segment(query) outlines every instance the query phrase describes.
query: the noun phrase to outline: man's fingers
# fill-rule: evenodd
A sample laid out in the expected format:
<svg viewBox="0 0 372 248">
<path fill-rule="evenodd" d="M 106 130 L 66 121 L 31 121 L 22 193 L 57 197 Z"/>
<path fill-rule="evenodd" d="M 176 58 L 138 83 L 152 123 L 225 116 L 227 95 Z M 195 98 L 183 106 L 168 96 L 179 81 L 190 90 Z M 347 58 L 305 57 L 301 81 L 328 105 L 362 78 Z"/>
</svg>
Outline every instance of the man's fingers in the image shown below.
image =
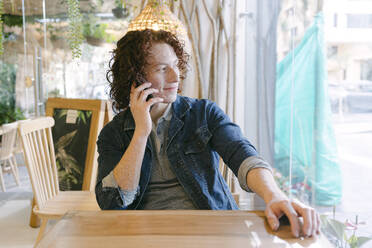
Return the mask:
<svg viewBox="0 0 372 248">
<path fill-rule="evenodd" d="M 140 94 L 139 99 L 142 101 L 146 101 L 146 100 L 148 96 L 149 95 L 157 92 L 160 90 L 153 88 L 146 88 L 148 89 L 144 89 Z"/>
<path fill-rule="evenodd" d="M 279 222 L 278 218 L 273 212 L 270 208 L 266 208 L 265 215 L 266 213 L 266 217 L 270 226 L 273 231 L 276 231 L 277 230 L 279 226 Z"/>
<path fill-rule="evenodd" d="M 312 221 L 313 225 L 312 236 L 315 236 L 317 232 L 318 228 L 317 218 L 317 214 L 316 211 L 312 211 Z"/>
<path fill-rule="evenodd" d="M 313 216 L 310 208 L 300 208 L 295 210 L 303 217 L 303 226 L 302 230 L 304 235 L 307 237 L 311 236 L 312 235 L 313 223 L 312 218 Z"/>
<path fill-rule="evenodd" d="M 303 232 L 305 236 L 310 236 L 314 234 L 316 230 L 317 226 L 317 219 L 315 210 L 312 208 L 303 206 L 301 203 L 293 202 L 292 204 L 294 208 L 303 218 L 303 223 L 304 221 L 303 228 Z"/>
<path fill-rule="evenodd" d="M 316 234 L 320 234 L 320 218 L 318 213 L 314 209 L 303 204 L 295 200 L 291 201 L 287 199 L 277 200 L 273 199 L 267 206 L 265 213 L 267 217 L 269 223 L 272 229 L 275 230 L 275 220 L 279 224 L 278 218 L 284 213 L 289 220 L 291 228 L 292 233 L 295 237 L 299 237 L 301 229 L 300 224 L 299 217 L 301 216 L 303 219 L 303 225 L 302 229 L 303 235 L 309 237 Z"/>
<path fill-rule="evenodd" d="M 163 102 L 164 99 L 159 97 L 155 97 L 150 99 L 146 102 L 150 105 L 148 106 L 151 106 L 156 103 Z"/>
<path fill-rule="evenodd" d="M 145 89 L 150 87 L 151 85 L 151 83 L 149 82 L 145 82 L 147 83 L 144 83 L 137 87 L 136 88 L 134 82 L 132 85 L 131 92 L 131 96 L 132 100 L 134 100 L 138 99 L 139 96 L 141 92 Z"/>
<path fill-rule="evenodd" d="M 317 224 L 317 228 L 316 233 L 319 234 L 320 234 L 321 223 L 319 214 L 317 212 L 316 214 Z"/>
<path fill-rule="evenodd" d="M 295 237 L 299 237 L 299 233 L 300 229 L 299 221 L 297 213 L 289 201 L 287 201 L 283 204 L 285 204 L 282 209 L 282 210 L 288 218 L 289 219 L 292 233 Z"/>
</svg>

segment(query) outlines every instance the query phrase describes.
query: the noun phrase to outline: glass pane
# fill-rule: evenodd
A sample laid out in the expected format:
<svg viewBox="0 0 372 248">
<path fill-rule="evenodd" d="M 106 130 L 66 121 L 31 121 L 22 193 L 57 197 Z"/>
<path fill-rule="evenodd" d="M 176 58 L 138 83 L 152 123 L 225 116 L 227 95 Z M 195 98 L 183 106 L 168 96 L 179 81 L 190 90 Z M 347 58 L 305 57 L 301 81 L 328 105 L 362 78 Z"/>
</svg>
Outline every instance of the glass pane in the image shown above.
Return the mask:
<svg viewBox="0 0 372 248">
<path fill-rule="evenodd" d="M 275 163 L 277 181 L 290 196 L 299 198 L 315 207 L 322 213 L 329 214 L 335 212 L 335 217 L 343 226 L 346 221 L 351 225 L 365 223 L 357 226 L 357 236 L 370 236 L 372 228 L 372 216 L 369 211 L 372 207 L 372 194 L 368 187 L 372 172 L 372 160 L 370 154 L 370 143 L 372 139 L 372 31 L 370 24 L 370 18 L 372 14 L 372 1 L 324 1 L 323 11 L 321 15 L 317 14 L 317 1 L 283 1 L 278 24 L 278 58 L 276 112 Z M 353 234 L 347 231 L 345 236 L 349 237 Z"/>
<path fill-rule="evenodd" d="M 278 37 L 277 48 L 278 56 L 276 100 L 275 145 L 275 176 L 282 189 L 291 197 L 296 198 L 310 205 L 327 202 L 336 200 L 324 190 L 324 185 L 320 185 L 320 179 L 323 175 L 317 171 L 321 167 L 334 167 L 333 159 L 329 161 L 324 160 L 319 154 L 330 153 L 323 148 L 324 142 L 328 142 L 328 136 L 320 130 L 329 126 L 319 126 L 324 120 L 326 113 L 322 110 L 326 107 L 323 100 L 325 94 L 320 89 L 324 84 L 324 80 L 320 70 L 325 61 L 318 58 L 322 55 L 322 48 L 318 38 L 322 38 L 319 28 L 321 24 L 321 16 L 314 19 L 317 6 L 316 2 L 306 1 L 281 1 L 281 10 L 278 22 Z M 329 188 L 329 183 L 325 186 Z"/>
<path fill-rule="evenodd" d="M 106 91 L 107 85 L 106 73 L 112 50 L 115 46 L 116 41 L 126 32 L 129 21 L 134 15 L 138 8 L 129 1 L 88 1 L 76 1 L 78 10 L 82 17 L 75 22 L 75 27 L 81 28 L 71 31 L 72 19 L 69 11 L 68 2 L 75 2 L 66 0 L 56 1 L 43 0 L 39 1 L 24 0 L 24 7 L 16 5 L 11 1 L 4 1 L 4 32 L 5 36 L 4 51 L 2 58 L 2 63 L 14 65 L 13 71 L 14 77 L 14 92 L 10 94 L 16 95 L 16 103 L 26 116 L 43 115 L 46 99 L 50 97 L 86 98 L 106 99 L 108 95 Z M 71 38 L 75 38 L 75 44 L 78 50 L 71 50 Z M 82 54 L 77 58 L 72 58 L 76 51 Z M 78 45 L 79 37 L 82 44 Z"/>
<path fill-rule="evenodd" d="M 372 2 L 367 0 L 353 1 L 348 1 L 325 1 L 324 9 L 325 19 L 326 47 L 328 51 L 333 51 L 327 54 L 327 65 L 328 87 L 332 112 L 332 118 L 336 136 L 340 167 L 342 172 L 343 195 L 341 203 L 336 206 L 336 218 L 344 223 L 347 218 L 350 222 L 354 222 L 358 214 L 358 222 L 365 222 L 365 224 L 359 225 L 355 236 L 372 236 L 372 216 L 370 212 L 372 208 L 372 192 L 368 190 L 372 173 L 372 161 L 370 149 L 370 144 L 372 140 L 372 49 Z M 337 14 L 339 23 L 336 27 L 332 25 L 331 16 Z"/>
</svg>

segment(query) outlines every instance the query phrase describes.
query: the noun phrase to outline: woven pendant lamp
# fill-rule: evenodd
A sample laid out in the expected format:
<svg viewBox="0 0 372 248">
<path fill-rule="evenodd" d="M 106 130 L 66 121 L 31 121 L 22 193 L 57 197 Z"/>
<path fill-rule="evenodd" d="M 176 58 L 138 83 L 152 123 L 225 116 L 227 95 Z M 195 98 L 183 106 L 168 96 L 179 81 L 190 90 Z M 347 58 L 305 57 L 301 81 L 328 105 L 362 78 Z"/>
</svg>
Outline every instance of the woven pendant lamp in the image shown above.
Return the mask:
<svg viewBox="0 0 372 248">
<path fill-rule="evenodd" d="M 186 36 L 186 32 L 184 27 L 180 20 L 172 13 L 164 2 L 164 0 L 149 0 L 147 4 L 140 14 L 130 23 L 128 27 L 128 31 L 142 30 L 147 29 L 151 29 L 156 31 L 159 30 L 163 30 L 168 31 L 178 36 L 184 37 Z"/>
</svg>

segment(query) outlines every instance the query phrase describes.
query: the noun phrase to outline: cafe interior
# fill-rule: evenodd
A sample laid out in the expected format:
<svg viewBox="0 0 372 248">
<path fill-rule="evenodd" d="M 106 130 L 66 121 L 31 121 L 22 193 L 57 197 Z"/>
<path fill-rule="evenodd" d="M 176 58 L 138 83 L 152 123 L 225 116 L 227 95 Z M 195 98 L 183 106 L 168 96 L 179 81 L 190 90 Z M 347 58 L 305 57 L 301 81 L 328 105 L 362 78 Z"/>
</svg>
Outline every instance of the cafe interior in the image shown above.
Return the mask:
<svg viewBox="0 0 372 248">
<path fill-rule="evenodd" d="M 372 2 L 367 0 L 110 0 L 0 0 L 0 241 L 0 247 L 338 247 L 372 247 L 372 194 L 369 183 L 372 175 L 372 159 L 370 155 L 372 134 Z M 241 131 L 267 163 L 278 187 L 291 200 L 301 201 L 319 214 L 320 234 L 297 238 L 291 234 L 291 221 L 282 216 L 278 230 L 272 230 L 265 215 L 265 201 L 257 194 L 242 188 L 237 173 L 230 168 L 228 162 L 221 158 L 217 170 L 240 210 L 102 210 L 97 202 L 95 190 L 99 168 L 97 141 L 102 129 L 124 110 L 118 110 L 110 92 L 110 63 L 119 40 L 129 32 L 147 29 L 169 31 L 180 41 L 189 57 L 186 75 L 179 79 L 178 95 L 198 99 L 207 99 L 215 103 Z M 298 224 L 302 227 L 304 223 L 302 216 Z M 199 151 L 180 151 L 194 153 Z"/>
</svg>

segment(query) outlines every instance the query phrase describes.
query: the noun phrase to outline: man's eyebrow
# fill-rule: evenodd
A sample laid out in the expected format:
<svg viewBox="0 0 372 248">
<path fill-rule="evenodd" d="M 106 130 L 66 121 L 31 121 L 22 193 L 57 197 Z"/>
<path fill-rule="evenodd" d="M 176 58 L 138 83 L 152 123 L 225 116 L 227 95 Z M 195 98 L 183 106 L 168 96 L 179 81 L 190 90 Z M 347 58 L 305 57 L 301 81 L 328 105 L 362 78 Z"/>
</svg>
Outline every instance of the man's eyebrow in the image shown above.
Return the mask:
<svg viewBox="0 0 372 248">
<path fill-rule="evenodd" d="M 157 62 L 159 63 L 150 64 L 152 63 L 148 64 L 152 67 L 163 65 L 168 65 L 168 63 L 164 62 Z M 173 64 L 178 64 L 178 59 L 177 59 L 173 61 Z"/>
<path fill-rule="evenodd" d="M 156 64 L 152 64 L 152 66 L 167 65 L 168 65 L 168 63 L 154 63 Z"/>
</svg>

